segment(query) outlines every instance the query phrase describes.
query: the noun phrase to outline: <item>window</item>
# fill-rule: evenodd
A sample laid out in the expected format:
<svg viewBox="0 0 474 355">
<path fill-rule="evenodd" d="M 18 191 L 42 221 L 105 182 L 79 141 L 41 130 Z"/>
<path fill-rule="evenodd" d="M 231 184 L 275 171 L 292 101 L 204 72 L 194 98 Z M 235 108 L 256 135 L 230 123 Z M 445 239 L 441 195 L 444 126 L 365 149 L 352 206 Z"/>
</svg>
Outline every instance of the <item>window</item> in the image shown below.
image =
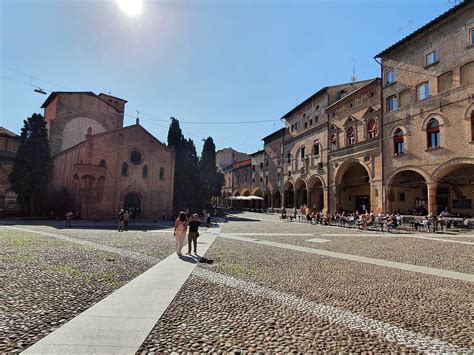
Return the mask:
<svg viewBox="0 0 474 355">
<path fill-rule="evenodd" d="M 310 119 L 309 123 L 310 125 L 310 127 L 313 123 L 313 119 Z"/>
<path fill-rule="evenodd" d="M 319 156 L 320 152 L 320 148 L 319 143 L 315 142 L 313 146 L 313 155 L 315 156 Z"/>
<path fill-rule="evenodd" d="M 263 180 L 263 178 L 261 176 L 259 180 L 260 180 L 261 183 Z"/>
<path fill-rule="evenodd" d="M 277 174 L 277 181 L 279 185 L 281 181 L 281 175 L 279 174 Z"/>
<path fill-rule="evenodd" d="M 269 165 L 269 161 L 267 157 L 267 160 L 265 162 L 265 166 L 268 167 Z"/>
<path fill-rule="evenodd" d="M 143 166 L 143 170 L 142 174 L 143 178 L 147 178 L 148 174 L 148 166 L 146 165 Z"/>
<path fill-rule="evenodd" d="M 347 145 L 353 145 L 355 142 L 355 135 L 353 127 L 349 127 L 346 134 L 347 138 Z"/>
<path fill-rule="evenodd" d="M 393 111 L 397 109 L 397 97 L 396 95 L 392 95 L 392 96 L 387 97 L 386 102 L 386 111 L 389 112 Z"/>
<path fill-rule="evenodd" d="M 141 153 L 137 150 L 133 150 L 130 154 L 130 160 L 133 164 L 137 165 L 141 163 L 142 159 L 142 157 Z"/>
<path fill-rule="evenodd" d="M 404 192 L 400 192 L 399 197 L 399 201 L 401 202 L 405 202 L 405 194 Z"/>
<path fill-rule="evenodd" d="M 384 81 L 385 85 L 391 84 L 391 83 L 395 82 L 395 73 L 393 69 L 389 70 L 390 71 L 385 72 L 384 77 Z"/>
<path fill-rule="evenodd" d="M 431 119 L 428 124 L 427 127 L 427 142 L 428 148 L 435 148 L 440 146 L 440 133 L 439 122 L 435 119 Z"/>
<path fill-rule="evenodd" d="M 253 166 L 252 164 L 252 170 L 255 171 L 256 167 L 255 163 Z"/>
<path fill-rule="evenodd" d="M 411 93 L 410 89 L 408 89 L 401 92 L 400 91 L 399 98 L 399 107 L 403 107 L 410 104 L 411 100 Z"/>
<path fill-rule="evenodd" d="M 106 162 L 103 158 L 102 160 L 100 160 L 99 166 L 101 167 L 105 167 L 104 168 L 108 165 L 106 165 Z"/>
<path fill-rule="evenodd" d="M 291 164 L 292 160 L 292 157 L 290 153 L 288 153 L 287 158 L 287 164 Z"/>
<path fill-rule="evenodd" d="M 263 170 L 263 162 L 262 162 L 259 164 L 261 170 L 262 168 Z"/>
<path fill-rule="evenodd" d="M 122 165 L 122 176 L 128 176 L 128 165 L 125 161 Z"/>
<path fill-rule="evenodd" d="M 373 119 L 369 121 L 367 127 L 367 137 L 369 138 L 373 138 L 377 136 L 377 127 L 375 119 Z"/>
<path fill-rule="evenodd" d="M 333 134 L 331 137 L 331 150 L 336 150 L 337 148 L 337 138 L 336 134 Z"/>
<path fill-rule="evenodd" d="M 395 156 L 400 156 L 404 154 L 404 135 L 402 129 L 399 128 L 395 131 L 393 139 L 394 141 L 394 150 Z"/>
<path fill-rule="evenodd" d="M 429 82 L 425 82 L 417 86 L 417 99 L 418 101 L 423 100 L 429 97 L 430 96 L 429 87 Z"/>
<path fill-rule="evenodd" d="M 434 64 L 438 62 L 438 58 L 437 51 L 432 51 L 426 55 L 426 66 Z"/>
<path fill-rule="evenodd" d="M 300 152 L 301 156 L 300 154 L 301 159 L 304 159 L 305 157 L 305 148 L 303 145 L 300 149 Z"/>
<path fill-rule="evenodd" d="M 304 124 L 305 129 L 306 128 L 308 127 L 308 123 L 306 121 Z"/>
<path fill-rule="evenodd" d="M 165 171 L 163 167 L 161 167 L 159 173 L 159 178 L 160 180 L 164 180 Z"/>
<path fill-rule="evenodd" d="M 460 79 L 461 85 L 470 83 L 474 83 L 474 61 L 467 63 L 460 68 Z"/>
<path fill-rule="evenodd" d="M 445 91 L 449 89 L 453 86 L 453 73 L 454 72 L 450 71 L 443 74 L 438 77 L 438 93 L 444 92 Z"/>
<path fill-rule="evenodd" d="M 472 28 L 471 30 L 470 28 L 469 39 L 469 43 L 472 45 L 474 45 L 474 28 Z"/>
</svg>

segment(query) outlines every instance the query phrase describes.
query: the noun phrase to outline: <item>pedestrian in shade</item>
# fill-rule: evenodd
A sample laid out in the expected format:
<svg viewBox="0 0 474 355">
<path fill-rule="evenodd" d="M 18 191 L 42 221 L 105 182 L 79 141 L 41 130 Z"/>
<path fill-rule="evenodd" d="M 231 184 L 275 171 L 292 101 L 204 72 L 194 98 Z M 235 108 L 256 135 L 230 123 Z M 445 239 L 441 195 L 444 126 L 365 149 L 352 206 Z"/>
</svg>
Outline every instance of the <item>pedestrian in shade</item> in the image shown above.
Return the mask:
<svg viewBox="0 0 474 355">
<path fill-rule="evenodd" d="M 199 235 L 198 229 L 201 224 L 199 217 L 197 213 L 193 214 L 192 219 L 189 223 L 188 245 L 188 254 L 191 254 L 191 248 L 193 244 L 194 254 L 197 254 L 197 239 Z"/>
<path fill-rule="evenodd" d="M 176 220 L 174 230 L 174 236 L 176 240 L 176 252 L 178 256 L 182 255 L 181 251 L 183 247 L 184 243 L 184 239 L 185 239 L 188 226 L 188 221 L 186 216 L 186 212 L 182 211 L 179 213 L 179 217 Z"/>
<path fill-rule="evenodd" d="M 126 210 L 123 215 L 123 226 L 125 231 L 128 231 L 128 227 L 129 223 L 130 215 L 128 211 L 129 210 Z"/>
<path fill-rule="evenodd" d="M 125 210 L 121 209 L 118 214 L 118 232 L 122 232 L 123 231 L 124 223 L 124 211 Z"/>
</svg>

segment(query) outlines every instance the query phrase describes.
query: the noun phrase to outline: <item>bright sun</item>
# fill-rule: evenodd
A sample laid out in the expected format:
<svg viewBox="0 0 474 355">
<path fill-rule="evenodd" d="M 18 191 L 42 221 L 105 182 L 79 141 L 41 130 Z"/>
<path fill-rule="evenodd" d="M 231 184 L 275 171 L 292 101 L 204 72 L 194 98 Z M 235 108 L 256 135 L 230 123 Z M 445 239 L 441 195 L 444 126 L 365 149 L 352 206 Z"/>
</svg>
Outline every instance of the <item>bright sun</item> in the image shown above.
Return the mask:
<svg viewBox="0 0 474 355">
<path fill-rule="evenodd" d="M 141 13 L 143 5 L 143 1 L 141 0 L 117 0 L 118 3 L 120 7 L 126 14 L 131 16 L 135 16 Z"/>
</svg>

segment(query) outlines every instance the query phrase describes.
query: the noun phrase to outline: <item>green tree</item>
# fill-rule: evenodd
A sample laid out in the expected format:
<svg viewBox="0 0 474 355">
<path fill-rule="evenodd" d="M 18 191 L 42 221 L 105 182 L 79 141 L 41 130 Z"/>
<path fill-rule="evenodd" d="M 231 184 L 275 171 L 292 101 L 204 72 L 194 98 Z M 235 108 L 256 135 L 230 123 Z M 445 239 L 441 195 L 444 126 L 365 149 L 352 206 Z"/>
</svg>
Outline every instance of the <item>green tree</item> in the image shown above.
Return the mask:
<svg viewBox="0 0 474 355">
<path fill-rule="evenodd" d="M 216 157 L 216 152 L 215 145 L 212 138 L 208 137 L 204 143 L 200 161 L 199 166 L 200 178 L 202 186 L 202 195 L 203 201 L 207 204 L 210 202 L 211 198 L 220 194 L 220 191 L 224 183 L 224 175 L 217 170 Z"/>
<path fill-rule="evenodd" d="M 48 188 L 52 171 L 52 163 L 45 118 L 40 114 L 35 113 L 24 121 L 24 126 L 21 130 L 21 141 L 15 157 L 12 171 L 9 178 L 13 190 L 18 196 L 18 202 L 29 206 L 31 215 L 37 215 L 38 211 L 47 200 Z"/>
<path fill-rule="evenodd" d="M 168 147 L 172 147 L 175 152 L 175 163 L 174 180 L 173 203 L 173 210 L 176 212 L 187 208 L 186 203 L 186 183 L 185 140 L 179 125 L 179 120 L 171 116 L 171 122 L 168 133 Z"/>
</svg>

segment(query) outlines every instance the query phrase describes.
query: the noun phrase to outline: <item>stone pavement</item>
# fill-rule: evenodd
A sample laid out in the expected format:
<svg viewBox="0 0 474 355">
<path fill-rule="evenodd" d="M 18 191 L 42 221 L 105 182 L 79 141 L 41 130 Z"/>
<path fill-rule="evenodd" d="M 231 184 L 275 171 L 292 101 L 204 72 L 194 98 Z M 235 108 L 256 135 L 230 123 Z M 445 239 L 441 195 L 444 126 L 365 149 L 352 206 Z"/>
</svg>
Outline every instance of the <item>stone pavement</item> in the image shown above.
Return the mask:
<svg viewBox="0 0 474 355">
<path fill-rule="evenodd" d="M 173 254 L 90 308 L 55 331 L 42 339 L 22 353 L 31 354 L 134 354 L 138 349 L 155 325 L 199 262 L 199 258 L 185 255 L 181 258 Z M 203 255 L 213 242 L 218 232 L 219 227 L 210 229 L 210 233 L 204 232 L 199 239 L 199 253 Z"/>
<path fill-rule="evenodd" d="M 247 237 L 238 236 L 231 233 L 223 233 L 219 236 L 226 238 L 246 242 L 265 245 L 290 250 L 299 251 L 347 260 L 393 268 L 420 273 L 443 277 L 470 282 L 474 282 L 474 275 L 470 274 L 434 268 L 396 262 L 381 259 L 371 258 L 319 249 L 311 248 L 295 245 L 256 239 Z M 315 239 L 310 239 L 310 241 L 315 241 Z M 319 243 L 324 240 L 319 239 Z"/>
</svg>

